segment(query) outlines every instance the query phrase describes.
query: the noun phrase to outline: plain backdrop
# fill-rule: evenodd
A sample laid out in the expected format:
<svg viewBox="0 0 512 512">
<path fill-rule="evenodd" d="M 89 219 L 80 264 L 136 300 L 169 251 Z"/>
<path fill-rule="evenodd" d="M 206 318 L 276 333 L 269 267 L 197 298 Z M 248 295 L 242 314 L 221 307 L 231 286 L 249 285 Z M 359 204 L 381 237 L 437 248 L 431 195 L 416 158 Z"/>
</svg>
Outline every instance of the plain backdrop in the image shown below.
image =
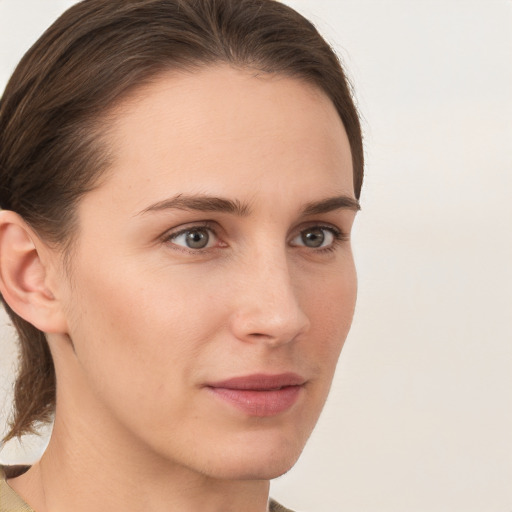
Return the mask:
<svg viewBox="0 0 512 512">
<path fill-rule="evenodd" d="M 362 201 L 363 209 L 356 223 L 354 244 L 360 283 L 358 304 L 353 329 L 343 350 L 332 392 L 317 428 L 296 468 L 273 483 L 272 495 L 296 511 L 323 512 L 512 512 L 512 1 L 503 0 L 287 0 L 289 4 L 311 18 L 339 54 L 353 83 L 364 126 L 367 167 Z M 0 0 L 0 91 L 23 53 L 70 1 L 44 0 Z M 9 327 L 1 326 L 0 349 L 0 425 L 6 423 L 16 348 Z M 3 450 L 0 461 L 10 463 L 36 459 L 44 444 L 44 439 L 10 444 Z"/>
</svg>

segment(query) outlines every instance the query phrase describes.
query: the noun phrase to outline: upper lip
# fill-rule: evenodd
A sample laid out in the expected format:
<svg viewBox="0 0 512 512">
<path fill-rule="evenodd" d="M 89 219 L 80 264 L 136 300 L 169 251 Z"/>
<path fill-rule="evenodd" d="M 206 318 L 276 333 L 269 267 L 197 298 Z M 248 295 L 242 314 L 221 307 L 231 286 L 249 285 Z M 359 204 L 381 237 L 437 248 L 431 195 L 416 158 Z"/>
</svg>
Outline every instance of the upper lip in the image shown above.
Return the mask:
<svg viewBox="0 0 512 512">
<path fill-rule="evenodd" d="M 255 374 L 230 378 L 225 380 L 208 383 L 207 386 L 214 388 L 222 388 L 240 390 L 273 390 L 289 386 L 299 386 L 305 384 L 306 379 L 298 374 L 289 372 L 280 374 Z"/>
</svg>

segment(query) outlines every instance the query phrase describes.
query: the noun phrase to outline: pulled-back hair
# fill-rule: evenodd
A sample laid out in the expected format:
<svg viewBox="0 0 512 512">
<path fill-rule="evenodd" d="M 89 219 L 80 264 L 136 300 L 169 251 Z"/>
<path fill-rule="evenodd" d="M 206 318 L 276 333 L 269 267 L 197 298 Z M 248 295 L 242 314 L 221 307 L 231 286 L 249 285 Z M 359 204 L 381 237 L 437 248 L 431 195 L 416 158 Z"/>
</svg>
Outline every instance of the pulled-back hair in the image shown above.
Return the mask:
<svg viewBox="0 0 512 512">
<path fill-rule="evenodd" d="M 76 206 L 80 198 L 95 187 L 110 162 L 107 144 L 102 142 L 109 111 L 130 92 L 169 70 L 178 69 L 189 70 L 219 63 L 289 76 L 311 83 L 321 90 L 332 100 L 347 132 L 352 154 L 355 196 L 359 198 L 363 176 L 363 153 L 360 123 L 346 78 L 336 55 L 310 22 L 286 5 L 273 0 L 85 0 L 69 9 L 50 27 L 24 56 L 8 83 L 0 103 L 0 208 L 18 213 L 44 240 L 68 251 L 76 231 Z M 4 301 L 6 309 L 18 334 L 20 346 L 20 364 L 14 392 L 14 410 L 11 424 L 5 440 L 33 431 L 35 423 L 51 421 L 55 406 L 55 372 L 45 334 L 15 314 Z"/>
</svg>

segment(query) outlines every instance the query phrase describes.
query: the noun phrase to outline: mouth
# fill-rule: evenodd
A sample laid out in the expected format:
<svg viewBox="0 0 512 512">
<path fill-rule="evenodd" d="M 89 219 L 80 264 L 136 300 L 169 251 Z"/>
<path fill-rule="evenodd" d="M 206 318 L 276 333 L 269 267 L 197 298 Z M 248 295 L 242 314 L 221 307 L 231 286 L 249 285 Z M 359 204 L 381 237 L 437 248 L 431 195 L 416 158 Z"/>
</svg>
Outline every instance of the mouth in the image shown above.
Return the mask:
<svg viewBox="0 0 512 512">
<path fill-rule="evenodd" d="M 250 416 L 265 417 L 278 415 L 290 409 L 297 401 L 303 392 L 307 380 L 295 373 L 286 373 L 275 375 L 257 374 L 233 378 L 208 384 L 205 387 L 218 398 L 229 405 Z"/>
</svg>

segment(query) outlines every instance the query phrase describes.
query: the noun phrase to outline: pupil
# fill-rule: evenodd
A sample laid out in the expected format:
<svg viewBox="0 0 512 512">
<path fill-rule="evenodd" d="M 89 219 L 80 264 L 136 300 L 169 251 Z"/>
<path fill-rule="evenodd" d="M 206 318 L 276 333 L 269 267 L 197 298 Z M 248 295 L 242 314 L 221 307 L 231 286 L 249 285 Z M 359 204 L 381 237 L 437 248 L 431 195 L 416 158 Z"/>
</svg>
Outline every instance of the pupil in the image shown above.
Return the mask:
<svg viewBox="0 0 512 512">
<path fill-rule="evenodd" d="M 187 246 L 191 248 L 203 248 L 207 245 L 209 240 L 209 236 L 206 231 L 202 231 L 194 230 L 196 231 L 191 231 L 187 234 L 186 238 Z"/>
<path fill-rule="evenodd" d="M 319 229 L 315 229 L 302 233 L 302 239 L 304 244 L 309 247 L 319 247 L 323 244 L 325 239 L 325 235 L 322 229 L 318 228 Z"/>
</svg>

